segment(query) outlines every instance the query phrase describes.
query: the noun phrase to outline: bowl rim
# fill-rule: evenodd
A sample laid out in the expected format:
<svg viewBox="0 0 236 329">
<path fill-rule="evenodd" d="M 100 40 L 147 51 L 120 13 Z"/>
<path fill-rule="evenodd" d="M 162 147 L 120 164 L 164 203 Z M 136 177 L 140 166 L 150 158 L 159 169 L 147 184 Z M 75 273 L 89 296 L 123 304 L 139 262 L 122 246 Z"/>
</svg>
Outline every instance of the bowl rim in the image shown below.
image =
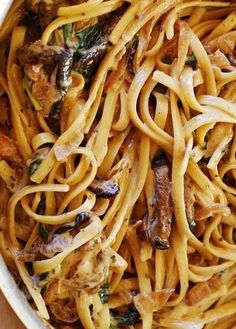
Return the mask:
<svg viewBox="0 0 236 329">
<path fill-rule="evenodd" d="M 0 17 L 0 28 L 10 8 L 14 1 L 15 0 L 1 0 L 1 4 Z"/>
<path fill-rule="evenodd" d="M 26 328 L 31 329 L 53 329 L 53 327 L 42 320 L 38 316 L 36 311 L 31 307 L 22 291 L 18 287 L 8 269 L 2 256 L 0 254 L 0 289 L 7 300 L 11 307 L 23 324 L 24 324 Z"/>
<path fill-rule="evenodd" d="M 31 307 L 22 291 L 18 287 L 13 278 L 7 267 L 3 258 L 0 253 L 0 289 L 13 310 L 21 321 L 25 326 L 26 328 L 31 329 L 53 329 L 53 327 L 42 320 L 38 316 L 36 311 Z M 10 8 L 14 1 L 15 0 L 1 0 L 0 21 L 0 28 Z"/>
</svg>

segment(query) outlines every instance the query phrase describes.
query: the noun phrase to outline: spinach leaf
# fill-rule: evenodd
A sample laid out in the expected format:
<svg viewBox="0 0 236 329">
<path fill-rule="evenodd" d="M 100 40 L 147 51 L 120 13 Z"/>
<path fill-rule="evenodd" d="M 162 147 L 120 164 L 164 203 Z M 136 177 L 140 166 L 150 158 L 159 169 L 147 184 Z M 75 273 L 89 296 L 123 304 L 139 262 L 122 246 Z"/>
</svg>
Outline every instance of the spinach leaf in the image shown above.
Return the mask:
<svg viewBox="0 0 236 329">
<path fill-rule="evenodd" d="M 92 64 L 88 65 L 85 65 L 79 68 L 76 68 L 74 69 L 86 78 L 91 78 L 92 76 L 95 72 L 97 67 L 95 66 L 97 65 Z"/>
<path fill-rule="evenodd" d="M 83 54 L 83 51 L 88 49 L 92 47 L 96 42 L 101 35 L 102 29 L 100 24 L 98 23 L 95 24 L 84 29 L 76 34 L 77 35 L 78 43 L 77 53 L 79 54 Z"/>
<path fill-rule="evenodd" d="M 34 97 L 31 91 L 31 82 L 29 78 L 25 75 L 25 76 L 23 80 L 23 86 L 30 100 L 36 111 L 38 111 L 42 110 L 42 106 L 40 102 Z"/>
<path fill-rule="evenodd" d="M 110 324 L 110 328 L 108 329 L 118 329 L 118 327 L 112 324 Z"/>
<path fill-rule="evenodd" d="M 69 49 L 76 49 L 78 45 L 78 43 L 72 41 L 73 33 L 73 25 L 74 24 L 70 23 L 63 26 L 63 34 L 65 43 Z"/>
<path fill-rule="evenodd" d="M 138 311 L 134 305 L 131 305 L 129 309 L 123 314 L 117 313 L 114 312 L 113 317 L 117 324 L 122 325 L 129 325 L 127 326 L 133 325 L 139 321 L 140 317 L 140 315 Z"/>
<path fill-rule="evenodd" d="M 36 159 L 35 161 L 31 162 L 31 163 L 28 169 L 30 177 L 31 176 L 36 172 L 36 171 L 42 162 L 42 159 Z"/>
<path fill-rule="evenodd" d="M 168 65 L 172 64 L 172 60 L 173 61 L 171 58 L 167 57 L 165 58 L 161 61 L 165 64 L 169 64 Z"/>
<path fill-rule="evenodd" d="M 43 215 L 45 211 L 46 201 L 45 195 L 43 194 L 42 193 L 41 198 L 36 210 L 36 213 L 40 215 Z"/>
<path fill-rule="evenodd" d="M 48 242 L 49 237 L 49 233 L 45 224 L 40 223 L 39 230 L 39 234 L 41 238 L 42 238 L 45 243 Z M 46 202 L 46 198 L 44 194 L 42 194 L 41 197 L 41 199 L 39 203 L 37 208 L 36 213 L 42 215 L 45 213 Z"/>
<path fill-rule="evenodd" d="M 59 101 L 55 103 L 54 103 L 51 110 L 49 114 L 49 118 L 55 123 L 55 121 L 59 121 L 61 117 L 61 113 L 62 103 L 63 102 Z"/>
<path fill-rule="evenodd" d="M 77 55 L 82 55 L 84 51 L 92 47 L 98 40 L 101 35 L 102 29 L 101 24 L 97 23 L 82 30 L 76 33 L 74 33 L 74 24 L 70 23 L 63 26 L 63 32 L 64 40 L 68 48 L 74 53 L 76 53 L 77 58 L 79 56 Z"/>
<path fill-rule="evenodd" d="M 109 285 L 107 284 L 103 284 L 105 285 L 102 285 L 98 293 L 101 301 L 103 303 L 101 304 L 105 304 L 108 303 L 109 297 Z"/>
<path fill-rule="evenodd" d="M 105 36 L 105 31 L 104 24 L 98 23 L 93 25 L 85 28 L 79 32 L 75 33 L 73 24 L 68 24 L 63 27 L 63 31 L 65 43 L 72 53 L 74 61 L 73 69 L 83 75 L 87 79 L 89 80 L 95 72 L 97 68 L 98 64 L 107 51 L 108 43 L 108 35 Z"/>
<path fill-rule="evenodd" d="M 47 229 L 45 224 L 40 223 L 39 230 L 39 234 L 41 238 L 42 238 L 45 243 L 48 242 L 49 237 L 49 233 Z"/>
<path fill-rule="evenodd" d="M 196 57 L 193 55 L 189 56 L 188 56 L 185 62 L 186 65 L 190 65 L 192 66 L 196 65 Z M 161 61 L 166 64 L 170 64 L 168 65 L 172 64 L 173 61 L 174 60 L 168 57 L 165 58 Z"/>
<path fill-rule="evenodd" d="M 187 65 L 192 65 L 192 66 L 196 64 L 196 57 L 193 55 L 189 57 L 188 58 L 185 63 Z"/>
</svg>

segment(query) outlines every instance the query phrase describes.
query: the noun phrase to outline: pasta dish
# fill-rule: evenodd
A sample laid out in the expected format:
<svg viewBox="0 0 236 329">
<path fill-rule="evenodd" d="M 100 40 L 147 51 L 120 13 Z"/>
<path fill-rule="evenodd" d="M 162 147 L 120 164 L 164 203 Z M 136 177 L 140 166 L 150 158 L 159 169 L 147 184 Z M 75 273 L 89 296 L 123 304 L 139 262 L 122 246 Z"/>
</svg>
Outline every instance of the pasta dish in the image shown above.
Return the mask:
<svg viewBox="0 0 236 329">
<path fill-rule="evenodd" d="M 231 329 L 236 328 L 236 130 L 236 1 L 128 0 L 15 0 L 0 30 L 0 249 L 7 266 L 32 307 L 47 326 L 59 329 L 142 329 Z"/>
</svg>

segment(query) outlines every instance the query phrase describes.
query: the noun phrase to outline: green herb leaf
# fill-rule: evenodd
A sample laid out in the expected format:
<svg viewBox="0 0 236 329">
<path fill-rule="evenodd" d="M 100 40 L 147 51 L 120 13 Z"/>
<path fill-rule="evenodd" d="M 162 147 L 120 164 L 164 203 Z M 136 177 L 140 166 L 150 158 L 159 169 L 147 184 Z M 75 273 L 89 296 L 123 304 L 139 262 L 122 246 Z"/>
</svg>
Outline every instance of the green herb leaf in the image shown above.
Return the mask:
<svg viewBox="0 0 236 329">
<path fill-rule="evenodd" d="M 92 76 L 96 69 L 97 65 L 93 64 L 89 64 L 91 65 L 84 65 L 83 67 L 75 69 L 75 71 L 79 72 L 82 75 L 86 78 L 90 78 Z"/>
<path fill-rule="evenodd" d="M 196 57 L 193 55 L 189 57 L 188 58 L 185 63 L 187 65 L 195 65 L 196 63 Z"/>
<path fill-rule="evenodd" d="M 31 163 L 28 169 L 29 171 L 29 175 L 32 176 L 36 171 L 42 162 L 42 159 L 36 159 L 35 161 L 31 162 Z"/>
<path fill-rule="evenodd" d="M 63 34 L 66 45 L 70 48 L 71 44 L 72 35 L 73 31 L 73 25 L 74 24 L 70 23 L 63 26 Z"/>
<path fill-rule="evenodd" d="M 23 86 L 28 96 L 36 111 L 38 111 L 42 110 L 42 106 L 40 102 L 32 95 L 31 88 L 31 83 L 29 78 L 25 75 L 24 79 L 23 80 Z"/>
<path fill-rule="evenodd" d="M 165 58 L 161 61 L 164 63 L 169 65 L 173 63 L 171 62 L 174 61 L 170 58 Z"/>
<path fill-rule="evenodd" d="M 45 210 L 46 203 L 46 199 L 44 194 L 42 194 L 41 197 L 40 202 L 38 204 L 36 211 L 37 214 L 42 215 L 44 214 Z"/>
<path fill-rule="evenodd" d="M 42 238 L 45 243 L 48 242 L 49 237 L 49 233 L 45 225 L 45 224 L 40 223 L 39 230 L 39 234 L 41 238 Z"/>
<path fill-rule="evenodd" d="M 192 65 L 192 66 L 196 64 L 196 58 L 193 54 L 192 56 L 187 57 L 187 60 L 185 62 L 186 65 Z M 169 65 L 172 64 L 173 61 L 174 60 L 168 57 L 166 58 L 165 58 L 161 61 L 164 63 Z"/>
<path fill-rule="evenodd" d="M 112 324 L 110 324 L 110 329 L 118 329 L 118 327 Z"/>
<path fill-rule="evenodd" d="M 103 303 L 101 304 L 105 304 L 108 303 L 109 297 L 109 285 L 107 284 L 103 284 L 105 285 L 102 285 L 98 293 L 101 301 Z"/>
<path fill-rule="evenodd" d="M 113 317 L 116 322 L 120 325 L 133 325 L 139 321 L 140 317 L 140 315 L 138 311 L 134 305 L 133 305 L 123 314 L 121 314 L 117 313 L 113 314 Z"/>
<path fill-rule="evenodd" d="M 77 51 L 80 55 L 84 50 L 88 49 L 93 46 L 100 35 L 101 33 L 101 25 L 98 23 L 88 27 L 77 33 L 78 45 Z"/>
<path fill-rule="evenodd" d="M 70 23 L 63 26 L 63 34 L 65 43 L 70 50 L 74 53 L 78 47 L 78 40 L 74 32 L 74 25 L 71 23 Z"/>
</svg>

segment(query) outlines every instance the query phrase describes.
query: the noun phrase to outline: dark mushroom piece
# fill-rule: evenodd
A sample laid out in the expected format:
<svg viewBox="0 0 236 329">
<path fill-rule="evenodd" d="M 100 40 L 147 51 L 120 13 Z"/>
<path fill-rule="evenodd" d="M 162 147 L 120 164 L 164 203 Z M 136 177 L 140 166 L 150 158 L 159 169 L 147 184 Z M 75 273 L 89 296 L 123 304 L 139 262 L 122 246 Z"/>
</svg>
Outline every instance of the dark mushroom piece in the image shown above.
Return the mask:
<svg viewBox="0 0 236 329">
<path fill-rule="evenodd" d="M 35 43 L 23 45 L 17 52 L 17 57 L 20 63 L 24 68 L 25 73 L 24 86 L 26 92 L 31 102 L 37 111 L 41 111 L 44 117 L 48 118 L 49 117 L 54 124 L 60 121 L 60 113 L 63 100 L 65 96 L 71 80 L 70 76 L 73 60 L 73 56 L 70 51 L 58 46 L 54 46 L 42 45 L 40 41 L 36 41 Z"/>
<path fill-rule="evenodd" d="M 42 45 L 40 41 L 35 41 L 37 42 L 31 44 L 27 44 L 20 48 L 17 52 L 17 56 L 19 61 L 22 66 L 27 64 L 32 65 L 40 65 L 44 66 L 46 73 L 50 74 L 56 67 L 57 71 L 56 81 L 57 79 L 57 85 L 63 96 L 65 96 L 66 91 L 70 83 L 70 75 L 72 66 L 73 58 L 71 52 L 61 47 L 55 46 Z"/>
<path fill-rule="evenodd" d="M 143 220 L 143 224 L 139 230 L 139 234 L 144 238 L 149 241 L 155 249 L 165 250 L 170 247 L 169 239 L 171 232 L 172 217 L 173 213 L 172 205 L 171 188 L 171 184 L 169 174 L 168 160 L 164 153 L 160 153 L 158 157 L 155 157 L 152 163 L 152 169 L 154 170 L 154 174 L 156 194 L 156 199 L 157 199 L 154 211 L 152 218 L 146 215 Z"/>
<path fill-rule="evenodd" d="M 94 193 L 99 197 L 106 198 L 111 198 L 117 195 L 120 191 L 120 189 L 118 185 L 110 180 L 101 180 L 103 179 L 96 177 L 98 178 L 93 181 L 93 183 L 87 188 Z"/>
<path fill-rule="evenodd" d="M 60 234 L 71 231 L 69 233 L 73 235 L 73 231 L 77 231 L 79 229 L 90 220 L 91 216 L 91 213 L 89 212 L 80 212 L 76 217 L 75 221 L 69 223 L 64 225 L 60 225 L 56 227 L 55 226 L 54 233 Z"/>
</svg>

